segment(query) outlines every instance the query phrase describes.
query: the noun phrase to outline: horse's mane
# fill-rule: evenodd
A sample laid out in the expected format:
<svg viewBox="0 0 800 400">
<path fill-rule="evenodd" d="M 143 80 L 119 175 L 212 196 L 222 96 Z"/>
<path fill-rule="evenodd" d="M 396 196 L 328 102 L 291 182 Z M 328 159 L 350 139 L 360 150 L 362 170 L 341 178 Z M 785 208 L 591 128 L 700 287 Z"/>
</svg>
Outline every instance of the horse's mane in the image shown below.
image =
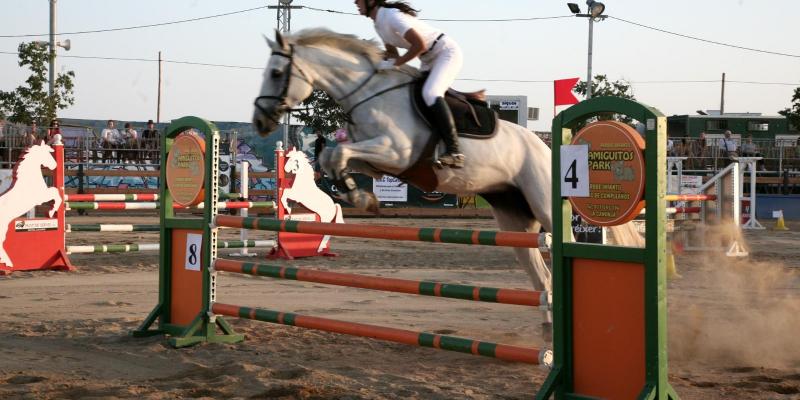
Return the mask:
<svg viewBox="0 0 800 400">
<path fill-rule="evenodd" d="M 337 33 L 325 28 L 308 28 L 286 36 L 289 43 L 301 46 L 321 46 L 330 47 L 367 56 L 374 64 L 383 59 L 383 49 L 373 40 L 362 39 L 354 35 L 344 34 Z"/>
<path fill-rule="evenodd" d="M 19 170 L 20 172 L 20 167 L 23 167 L 26 160 L 32 150 L 34 150 L 35 146 L 40 146 L 41 144 L 42 143 L 36 144 L 24 149 L 23 153 L 19 157 L 12 170 L 12 177 L 16 178 Z"/>
</svg>

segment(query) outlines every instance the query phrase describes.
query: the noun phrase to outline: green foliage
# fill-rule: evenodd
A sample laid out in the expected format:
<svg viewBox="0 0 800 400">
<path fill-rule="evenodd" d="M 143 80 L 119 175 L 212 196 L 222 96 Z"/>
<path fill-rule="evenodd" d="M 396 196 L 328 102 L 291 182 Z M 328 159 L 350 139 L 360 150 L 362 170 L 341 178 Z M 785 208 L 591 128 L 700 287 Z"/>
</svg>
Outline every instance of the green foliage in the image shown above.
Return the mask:
<svg viewBox="0 0 800 400">
<path fill-rule="evenodd" d="M 593 97 L 609 96 L 635 100 L 635 97 L 632 92 L 631 87 L 629 82 L 625 80 L 620 80 L 612 82 L 608 80 L 607 76 L 599 74 L 594 76 L 593 85 Z M 585 81 L 579 81 L 575 87 L 575 92 L 581 95 L 585 96 L 587 92 L 587 86 Z"/>
<path fill-rule="evenodd" d="M 19 67 L 26 67 L 31 71 L 31 75 L 26 79 L 25 84 L 12 91 L 0 91 L 0 114 L 5 114 L 10 122 L 29 124 L 34 121 L 42 125 L 49 125 L 49 121 L 56 118 L 56 111 L 74 104 L 73 87 L 74 89 L 73 79 L 75 75 L 73 71 L 57 74 L 54 86 L 54 92 L 52 96 L 48 95 L 50 53 L 48 46 L 34 42 L 29 43 L 21 43 L 18 48 L 19 56 Z"/>
<path fill-rule="evenodd" d="M 795 89 L 792 99 L 792 103 L 791 107 L 778 112 L 781 115 L 786 117 L 791 125 L 797 129 L 800 129 L 800 87 Z"/>
<path fill-rule="evenodd" d="M 593 85 L 592 97 L 602 97 L 606 96 L 613 97 L 618 97 L 631 100 L 636 100 L 631 88 L 630 82 L 623 80 L 614 81 L 614 82 L 609 81 L 606 75 L 599 74 L 594 76 Z M 615 120 L 627 123 L 631 123 L 632 119 L 626 116 L 608 113 L 610 114 L 602 114 L 598 116 L 598 120 Z M 581 81 L 576 84 L 574 91 L 580 95 L 585 96 L 587 92 L 587 85 L 585 81 Z"/>
<path fill-rule="evenodd" d="M 321 132 L 327 135 L 344 126 L 346 122 L 346 115 L 339 105 L 329 96 L 325 92 L 318 90 L 314 90 L 310 96 L 301 103 L 304 108 L 293 116 L 315 132 Z"/>
</svg>

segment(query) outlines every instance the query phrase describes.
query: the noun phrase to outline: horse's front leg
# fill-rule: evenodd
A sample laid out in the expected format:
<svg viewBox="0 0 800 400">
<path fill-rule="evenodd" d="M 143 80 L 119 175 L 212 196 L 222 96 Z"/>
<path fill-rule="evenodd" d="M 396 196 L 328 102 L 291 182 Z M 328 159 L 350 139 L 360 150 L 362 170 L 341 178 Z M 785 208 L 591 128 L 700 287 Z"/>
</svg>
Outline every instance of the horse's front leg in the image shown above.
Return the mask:
<svg viewBox="0 0 800 400">
<path fill-rule="evenodd" d="M 327 174 L 333 177 L 334 182 L 341 193 L 346 195 L 348 201 L 358 208 L 372 212 L 378 212 L 378 198 L 372 193 L 358 188 L 354 179 L 348 172 L 348 166 L 369 164 L 374 165 L 397 165 L 400 161 L 400 155 L 392 146 L 390 138 L 383 136 L 359 142 L 340 144 L 332 149 L 326 149 L 320 156 L 320 164 Z"/>
<path fill-rule="evenodd" d="M 52 200 L 55 202 L 52 207 L 49 211 L 49 217 L 52 218 L 59 209 L 62 203 L 62 198 L 60 193 L 58 189 L 54 187 L 49 187 L 46 192 L 46 198 L 45 202 Z"/>
<path fill-rule="evenodd" d="M 288 199 L 290 198 L 290 194 L 291 190 L 290 188 L 283 190 L 280 200 L 281 204 L 287 215 L 291 215 L 291 208 L 288 204 Z"/>
</svg>

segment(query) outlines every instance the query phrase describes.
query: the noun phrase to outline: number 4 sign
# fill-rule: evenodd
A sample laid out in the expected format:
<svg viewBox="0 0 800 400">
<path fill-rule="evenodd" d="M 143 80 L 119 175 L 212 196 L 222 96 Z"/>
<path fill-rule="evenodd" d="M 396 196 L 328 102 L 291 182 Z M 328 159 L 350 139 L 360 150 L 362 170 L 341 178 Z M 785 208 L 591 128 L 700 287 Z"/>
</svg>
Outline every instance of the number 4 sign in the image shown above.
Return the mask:
<svg viewBox="0 0 800 400">
<path fill-rule="evenodd" d="M 589 197 L 588 160 L 589 145 L 562 145 L 560 150 L 561 162 L 561 197 Z"/>
</svg>

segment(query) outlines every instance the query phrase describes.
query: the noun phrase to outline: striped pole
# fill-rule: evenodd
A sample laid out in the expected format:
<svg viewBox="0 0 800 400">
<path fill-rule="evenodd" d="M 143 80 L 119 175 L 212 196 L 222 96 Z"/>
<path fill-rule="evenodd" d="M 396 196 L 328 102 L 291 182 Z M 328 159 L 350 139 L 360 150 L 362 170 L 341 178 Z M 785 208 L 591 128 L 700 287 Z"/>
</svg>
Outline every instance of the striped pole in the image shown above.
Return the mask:
<svg viewBox="0 0 800 400">
<path fill-rule="evenodd" d="M 546 293 L 535 291 L 511 289 L 503 289 L 422 281 L 417 281 L 389 278 L 304 269 L 243 262 L 218 258 L 213 264 L 214 270 L 281 279 L 285 279 L 350 287 L 429 296 L 498 303 L 531 306 L 537 307 L 547 303 Z"/>
<path fill-rule="evenodd" d="M 699 213 L 702 211 L 702 207 L 665 207 L 665 213 L 669 215 L 674 214 L 688 214 Z M 646 209 L 642 209 L 639 214 L 643 216 L 646 212 Z"/>
<path fill-rule="evenodd" d="M 64 195 L 64 201 L 81 202 L 113 201 L 158 201 L 158 194 L 68 194 Z"/>
<path fill-rule="evenodd" d="M 159 250 L 159 244 L 155 243 L 156 244 L 122 244 L 78 246 L 66 246 L 67 254 L 92 253 L 120 253 L 127 252 L 150 251 L 155 251 Z"/>
<path fill-rule="evenodd" d="M 153 202 L 66 202 L 67 210 L 145 210 L 158 209 L 159 203 Z M 236 202 L 231 201 L 227 202 L 218 202 L 218 208 L 223 209 L 236 209 L 261 207 L 270 208 L 274 208 L 274 202 L 270 201 L 254 202 Z M 186 207 L 179 205 L 174 205 L 174 209 L 183 209 L 190 208 L 203 209 L 205 204 L 201 203 L 194 207 Z"/>
<path fill-rule="evenodd" d="M 65 194 L 64 201 L 83 202 L 116 201 L 126 202 L 127 201 L 158 201 L 158 194 Z M 224 193 L 220 195 L 220 201 L 238 199 L 243 196 L 239 193 Z"/>
<path fill-rule="evenodd" d="M 234 240 L 230 241 L 221 241 L 217 242 L 217 248 L 242 248 L 265 247 L 275 247 L 276 243 L 274 240 Z"/>
<path fill-rule="evenodd" d="M 121 224 L 66 224 L 66 232 L 146 232 L 160 231 L 160 225 L 143 225 Z"/>
<path fill-rule="evenodd" d="M 217 208 L 222 209 L 240 209 L 263 208 L 274 208 L 276 204 L 272 201 L 225 201 L 223 202 L 218 202 Z M 199 209 L 204 209 L 204 203 L 201 203 L 195 207 Z M 176 205 L 175 208 L 185 208 L 180 206 Z"/>
<path fill-rule="evenodd" d="M 717 195 L 695 194 L 674 194 L 670 195 L 666 195 L 665 198 L 666 201 L 712 201 L 717 199 Z"/>
<path fill-rule="evenodd" d="M 702 207 L 668 207 L 667 209 L 667 213 L 670 214 L 688 214 L 699 213 L 702 211 Z"/>
<path fill-rule="evenodd" d="M 546 235 L 537 233 L 517 232 L 429 228 L 418 228 L 391 226 L 307 222 L 261 218 L 248 218 L 218 215 L 213 219 L 216 226 L 270 231 L 303 233 L 325 235 L 380 239 L 482 245 L 533 248 L 540 248 L 546 240 Z"/>
<path fill-rule="evenodd" d="M 490 357 L 507 361 L 534 364 L 540 364 L 540 350 L 535 348 L 526 348 L 515 346 L 478 341 L 470 339 L 436 334 L 426 333 L 358 323 L 354 323 L 330 319 L 300 315 L 292 313 L 285 313 L 269 310 L 244 307 L 218 303 L 214 303 L 211 310 L 214 314 L 298 327 L 389 341 L 403 344 L 440 349 Z"/>
<path fill-rule="evenodd" d="M 157 209 L 159 203 L 153 202 L 66 202 L 66 209 L 69 210 L 148 210 Z"/>
<path fill-rule="evenodd" d="M 116 253 L 146 251 L 155 251 L 159 250 L 159 243 L 152 244 L 120 244 L 85 246 L 80 245 L 72 246 L 66 246 L 67 254 L 90 253 Z M 216 245 L 220 248 L 241 248 L 264 247 L 275 247 L 275 240 L 249 240 L 247 241 L 221 241 Z"/>
</svg>

